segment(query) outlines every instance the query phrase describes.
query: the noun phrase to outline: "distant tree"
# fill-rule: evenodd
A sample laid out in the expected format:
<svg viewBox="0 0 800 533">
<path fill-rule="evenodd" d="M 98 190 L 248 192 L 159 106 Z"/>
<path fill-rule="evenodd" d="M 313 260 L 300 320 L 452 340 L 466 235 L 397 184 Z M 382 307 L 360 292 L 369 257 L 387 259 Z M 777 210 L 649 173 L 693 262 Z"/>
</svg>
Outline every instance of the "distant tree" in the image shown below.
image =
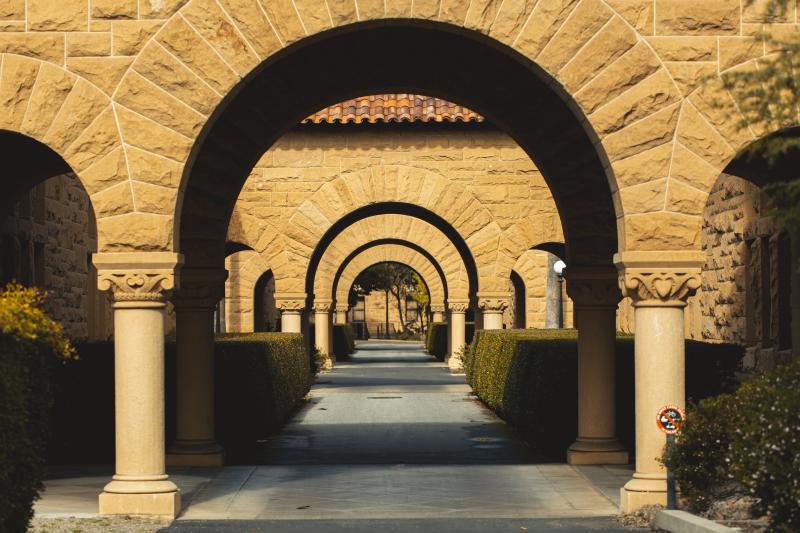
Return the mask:
<svg viewBox="0 0 800 533">
<path fill-rule="evenodd" d="M 767 50 L 774 52 L 757 61 L 752 68 L 736 70 L 722 74 L 723 87 L 731 93 L 743 116 L 739 126 L 757 131 L 776 132 L 797 127 L 800 110 L 800 38 L 798 33 L 777 35 L 770 33 L 768 29 L 755 37 L 763 40 Z M 796 236 L 800 235 L 800 168 L 792 170 L 795 174 L 791 179 L 766 185 L 762 191 L 767 204 L 783 228 Z M 764 137 L 748 146 L 741 155 L 749 159 L 765 159 L 769 165 L 775 165 L 779 159 L 787 154 L 800 150 L 800 135 L 772 135 Z M 764 5 L 763 21 L 767 22 L 783 20 L 796 4 L 795 0 L 768 0 Z M 755 0 L 748 0 L 747 5 L 755 4 Z"/>
<path fill-rule="evenodd" d="M 410 297 L 417 303 L 419 311 L 417 315 L 421 331 L 425 326 L 425 317 L 427 308 L 430 302 L 430 297 L 426 286 L 423 279 L 415 271 L 413 274 L 413 287 L 409 293 Z"/>
<path fill-rule="evenodd" d="M 364 296 L 374 291 L 383 291 L 386 299 L 386 314 L 385 319 L 386 335 L 388 339 L 390 329 L 389 320 L 389 293 L 395 297 L 400 321 L 405 332 L 408 328 L 403 307 L 403 303 L 416 287 L 414 277 L 416 273 L 410 268 L 399 263 L 385 262 L 370 267 L 361 272 L 354 282 L 350 297 Z"/>
</svg>

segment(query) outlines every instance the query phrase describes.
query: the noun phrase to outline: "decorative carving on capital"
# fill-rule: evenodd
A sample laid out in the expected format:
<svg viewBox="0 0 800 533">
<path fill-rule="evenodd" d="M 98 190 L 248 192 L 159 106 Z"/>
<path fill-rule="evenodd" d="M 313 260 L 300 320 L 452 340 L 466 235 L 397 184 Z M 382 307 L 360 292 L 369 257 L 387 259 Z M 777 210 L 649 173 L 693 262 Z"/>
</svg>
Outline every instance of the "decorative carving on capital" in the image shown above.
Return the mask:
<svg viewBox="0 0 800 533">
<path fill-rule="evenodd" d="M 181 271 L 181 284 L 179 290 L 175 294 L 172 300 L 176 308 L 187 307 L 213 308 L 225 295 L 225 282 L 229 273 L 224 269 L 196 269 L 186 268 Z"/>
<path fill-rule="evenodd" d="M 478 306 L 484 313 L 501 313 L 508 308 L 510 301 L 509 296 L 489 296 L 485 297 L 479 297 Z"/>
<path fill-rule="evenodd" d="M 684 305 L 687 299 L 695 294 L 696 290 L 700 288 L 702 282 L 700 268 L 675 270 L 627 268 L 619 273 L 619 286 L 623 294 L 631 298 L 635 305 Z"/>
<path fill-rule="evenodd" d="M 304 310 L 306 305 L 306 293 L 284 293 L 282 294 L 276 294 L 275 297 L 276 307 L 283 312 L 292 313 L 298 313 Z"/>
<path fill-rule="evenodd" d="M 614 268 L 600 269 L 575 267 L 565 270 L 567 283 L 566 287 L 568 295 L 573 301 L 576 307 L 616 308 L 622 297 L 619 285 L 617 272 Z"/>
<path fill-rule="evenodd" d="M 671 250 L 669 251 L 625 251 L 614 255 L 614 262 L 619 272 L 618 283 L 623 295 L 631 298 L 635 306 L 684 306 L 687 301 L 702 285 L 701 268 L 705 260 L 705 253 L 697 250 Z"/>
<path fill-rule="evenodd" d="M 150 253 L 102 253 L 94 254 L 93 261 L 98 273 L 97 285 L 99 290 L 111 292 L 115 302 L 165 302 L 177 285 L 178 279 L 177 274 L 183 258 L 178 254 L 163 252 L 152 252 Z"/>
<path fill-rule="evenodd" d="M 325 301 L 315 300 L 312 306 L 312 310 L 316 313 L 329 313 L 332 309 L 332 301 Z"/>
<path fill-rule="evenodd" d="M 444 313 L 446 309 L 445 305 L 443 304 L 435 304 L 430 306 L 430 309 L 432 313 Z"/>
<path fill-rule="evenodd" d="M 347 313 L 349 310 L 349 305 L 345 304 L 337 304 L 335 307 L 335 311 L 338 313 Z"/>
<path fill-rule="evenodd" d="M 448 309 L 453 313 L 465 313 L 469 308 L 469 301 L 463 300 L 465 301 L 454 300 L 450 300 L 447 304 Z"/>
</svg>

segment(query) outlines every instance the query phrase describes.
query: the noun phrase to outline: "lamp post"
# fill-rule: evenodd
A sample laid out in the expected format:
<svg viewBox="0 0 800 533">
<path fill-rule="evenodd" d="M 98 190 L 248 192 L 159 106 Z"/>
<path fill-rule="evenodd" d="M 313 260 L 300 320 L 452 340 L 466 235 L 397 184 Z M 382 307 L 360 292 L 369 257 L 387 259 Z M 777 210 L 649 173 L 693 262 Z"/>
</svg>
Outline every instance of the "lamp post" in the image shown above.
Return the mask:
<svg viewBox="0 0 800 533">
<path fill-rule="evenodd" d="M 553 265 L 553 270 L 557 276 L 558 286 L 558 294 L 556 300 L 557 325 L 559 329 L 564 328 L 563 317 L 563 275 L 566 265 L 564 261 L 558 260 Z"/>
</svg>

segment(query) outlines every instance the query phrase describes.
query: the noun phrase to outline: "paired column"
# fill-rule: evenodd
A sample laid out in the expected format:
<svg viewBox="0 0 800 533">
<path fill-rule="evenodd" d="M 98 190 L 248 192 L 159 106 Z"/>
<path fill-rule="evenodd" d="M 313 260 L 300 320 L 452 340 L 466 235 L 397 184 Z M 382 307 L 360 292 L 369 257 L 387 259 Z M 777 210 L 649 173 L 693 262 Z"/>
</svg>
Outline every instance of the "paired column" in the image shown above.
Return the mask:
<svg viewBox="0 0 800 533">
<path fill-rule="evenodd" d="M 324 357 L 325 361 L 322 366 L 322 370 L 330 370 L 333 366 L 335 359 L 330 349 L 331 343 L 329 327 L 331 306 L 333 301 L 316 299 L 312 306 L 315 316 L 315 345 L 320 354 Z"/>
<path fill-rule="evenodd" d="M 483 319 L 482 329 L 489 330 L 494 330 L 503 329 L 503 317 L 504 311 L 508 308 L 510 301 L 510 293 L 478 293 L 478 306 L 482 313 Z"/>
<path fill-rule="evenodd" d="M 336 304 L 335 311 L 335 324 L 347 324 L 347 313 L 350 307 L 346 304 Z"/>
<path fill-rule="evenodd" d="M 449 323 L 451 335 L 450 350 L 450 356 L 448 360 L 448 364 L 451 371 L 458 373 L 463 372 L 464 367 L 463 363 L 463 353 L 465 345 L 466 335 L 466 312 L 469 306 L 469 300 L 454 300 L 448 301 L 448 306 L 450 313 L 450 318 Z"/>
<path fill-rule="evenodd" d="M 284 293 L 275 295 L 276 307 L 281 310 L 281 332 L 288 333 L 302 333 L 302 311 L 304 310 L 306 302 L 306 293 Z"/>
<path fill-rule="evenodd" d="M 430 306 L 432 314 L 432 323 L 440 323 L 444 322 L 444 316 L 445 308 L 444 304 L 433 304 Z"/>
<path fill-rule="evenodd" d="M 182 257 L 174 252 L 95 254 L 93 260 L 98 272 L 98 289 L 112 292 L 114 313 L 116 463 L 114 476 L 99 495 L 99 513 L 104 514 L 149 515 L 174 518 L 180 510 L 180 492 L 165 473 L 164 341 L 164 315 L 167 298 L 177 284 Z"/>
<path fill-rule="evenodd" d="M 650 504 L 666 504 L 666 472 L 658 460 L 662 454 L 666 436 L 658 430 L 655 420 L 658 410 L 665 405 L 685 406 L 685 339 L 684 310 L 687 300 L 701 285 L 701 268 L 704 258 L 701 252 L 642 252 L 616 253 L 615 262 L 619 270 L 620 287 L 624 295 L 632 298 L 635 311 L 635 398 L 636 420 L 636 466 L 633 478 L 621 490 L 621 511 L 629 512 Z"/>
<path fill-rule="evenodd" d="M 604 269 L 573 267 L 565 271 L 567 278 L 567 291 L 574 304 L 574 310 L 580 317 L 578 323 L 578 436 L 576 442 L 570 446 L 567 452 L 568 464 L 628 464 L 628 454 L 616 435 L 616 309 L 621 298 L 616 271 L 612 268 Z"/>
<path fill-rule="evenodd" d="M 222 466 L 224 462 L 224 451 L 215 439 L 214 402 L 214 339 L 213 318 L 215 305 L 224 295 L 224 287 L 227 271 L 223 269 L 185 269 L 181 273 L 181 286 L 172 300 L 176 311 L 177 369 L 177 381 L 176 440 L 168 447 L 167 464 L 177 466 Z"/>
</svg>

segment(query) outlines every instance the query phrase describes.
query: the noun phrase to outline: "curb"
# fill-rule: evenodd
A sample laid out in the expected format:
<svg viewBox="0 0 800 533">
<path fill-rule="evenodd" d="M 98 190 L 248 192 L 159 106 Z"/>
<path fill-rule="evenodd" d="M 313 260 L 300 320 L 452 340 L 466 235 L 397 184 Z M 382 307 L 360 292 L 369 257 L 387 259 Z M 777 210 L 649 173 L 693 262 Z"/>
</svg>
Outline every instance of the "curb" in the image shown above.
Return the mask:
<svg viewBox="0 0 800 533">
<path fill-rule="evenodd" d="M 653 527 L 673 533 L 721 533 L 742 531 L 738 528 L 733 528 L 722 525 L 710 520 L 679 510 L 662 510 L 657 513 L 653 522 Z"/>
</svg>

